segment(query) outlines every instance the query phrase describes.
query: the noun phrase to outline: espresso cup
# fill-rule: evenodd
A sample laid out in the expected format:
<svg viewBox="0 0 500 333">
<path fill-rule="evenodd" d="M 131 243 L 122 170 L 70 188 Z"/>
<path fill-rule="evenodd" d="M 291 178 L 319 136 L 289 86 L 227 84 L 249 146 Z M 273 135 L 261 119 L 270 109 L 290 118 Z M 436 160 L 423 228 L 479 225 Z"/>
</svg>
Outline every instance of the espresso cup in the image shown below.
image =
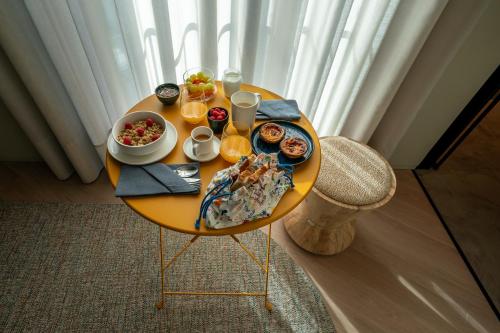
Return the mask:
<svg viewBox="0 0 500 333">
<path fill-rule="evenodd" d="M 193 129 L 191 133 L 192 147 L 192 152 L 196 157 L 200 157 L 207 154 L 211 153 L 213 150 L 213 131 L 208 127 L 204 126 L 200 126 Z"/>
<path fill-rule="evenodd" d="M 245 125 L 251 129 L 255 123 L 256 113 L 260 105 L 262 99 L 260 94 L 251 92 L 242 91 L 238 91 L 231 95 L 231 99 L 232 121 L 238 124 Z"/>
</svg>

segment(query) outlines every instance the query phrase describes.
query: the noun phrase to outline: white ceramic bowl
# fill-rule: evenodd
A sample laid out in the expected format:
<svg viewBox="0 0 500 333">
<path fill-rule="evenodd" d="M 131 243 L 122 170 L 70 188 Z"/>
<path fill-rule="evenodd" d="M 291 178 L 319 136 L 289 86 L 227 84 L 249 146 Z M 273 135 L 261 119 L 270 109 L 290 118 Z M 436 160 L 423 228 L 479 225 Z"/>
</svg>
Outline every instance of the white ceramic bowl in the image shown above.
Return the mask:
<svg viewBox="0 0 500 333">
<path fill-rule="evenodd" d="M 166 138 L 166 121 L 160 114 L 150 111 L 137 111 L 126 114 L 114 123 L 112 130 L 112 134 L 113 138 L 118 145 L 121 152 L 131 155 L 140 156 L 151 154 L 160 148 L 163 142 Z M 122 143 L 118 140 L 118 136 L 120 132 L 124 127 L 126 122 L 134 123 L 134 122 L 147 119 L 147 118 L 151 118 L 158 123 L 164 128 L 164 132 L 162 134 L 157 140 L 142 146 L 132 146 L 126 145 Z"/>
</svg>

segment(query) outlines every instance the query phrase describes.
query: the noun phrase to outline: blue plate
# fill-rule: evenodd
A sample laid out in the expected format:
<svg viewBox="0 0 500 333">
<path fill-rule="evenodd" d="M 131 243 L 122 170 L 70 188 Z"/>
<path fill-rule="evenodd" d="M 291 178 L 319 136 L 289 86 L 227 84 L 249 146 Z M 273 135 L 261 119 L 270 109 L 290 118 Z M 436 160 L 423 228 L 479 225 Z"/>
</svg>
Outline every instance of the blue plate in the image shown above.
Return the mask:
<svg viewBox="0 0 500 333">
<path fill-rule="evenodd" d="M 292 137 L 297 137 L 305 140 L 308 146 L 307 152 L 303 157 L 295 159 L 290 159 L 280 152 L 279 143 L 273 144 L 268 143 L 260 139 L 259 130 L 266 123 L 263 123 L 256 127 L 252 132 L 251 137 L 252 149 L 255 154 L 264 153 L 278 153 L 279 162 L 282 164 L 297 165 L 307 161 L 312 156 L 314 149 L 314 144 L 311 136 L 305 129 L 289 121 L 276 120 L 271 122 L 277 124 L 286 129 L 285 138 Z"/>
</svg>

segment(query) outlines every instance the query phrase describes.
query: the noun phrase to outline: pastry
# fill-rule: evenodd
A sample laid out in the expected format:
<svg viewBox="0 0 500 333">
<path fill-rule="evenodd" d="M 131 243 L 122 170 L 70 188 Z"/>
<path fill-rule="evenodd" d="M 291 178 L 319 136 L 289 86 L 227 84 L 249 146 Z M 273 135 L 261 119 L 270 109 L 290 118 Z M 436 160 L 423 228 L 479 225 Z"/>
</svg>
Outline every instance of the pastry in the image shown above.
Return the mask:
<svg viewBox="0 0 500 333">
<path fill-rule="evenodd" d="M 267 165 L 263 165 L 254 172 L 253 172 L 249 170 L 248 169 L 240 173 L 240 174 L 237 179 L 232 185 L 230 189 L 233 192 L 240 188 L 244 186 L 248 186 L 258 181 L 261 176 L 268 170 L 269 170 L 269 166 Z"/>
<path fill-rule="evenodd" d="M 269 164 L 268 166 L 267 164 L 262 166 L 253 173 L 248 179 L 250 184 L 252 184 L 258 181 L 261 176 L 269 169 Z"/>
<path fill-rule="evenodd" d="M 241 173 L 246 170 L 249 166 L 250 165 L 250 161 L 248 158 L 244 160 L 242 164 L 241 164 L 239 168 L 239 172 Z"/>
<path fill-rule="evenodd" d="M 293 159 L 299 158 L 304 156 L 308 149 L 308 146 L 306 141 L 300 138 L 294 137 L 283 139 L 280 144 L 280 149 L 283 154 L 287 157 Z"/>
<path fill-rule="evenodd" d="M 275 123 L 270 122 L 261 126 L 261 127 L 259 131 L 260 138 L 264 141 L 268 143 L 277 143 L 282 140 L 285 134 L 285 129 L 281 126 Z"/>
<path fill-rule="evenodd" d="M 240 164 L 239 171 L 240 173 L 244 171 L 252 165 L 256 158 L 255 154 L 251 154 L 245 159 L 241 165 Z"/>
</svg>

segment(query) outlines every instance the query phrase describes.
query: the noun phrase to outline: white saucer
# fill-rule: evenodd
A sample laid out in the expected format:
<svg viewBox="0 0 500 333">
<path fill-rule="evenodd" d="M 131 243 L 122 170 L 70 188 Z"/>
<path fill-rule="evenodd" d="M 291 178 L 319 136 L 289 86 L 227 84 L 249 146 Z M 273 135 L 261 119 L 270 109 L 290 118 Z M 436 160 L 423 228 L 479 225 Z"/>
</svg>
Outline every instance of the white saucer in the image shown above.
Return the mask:
<svg viewBox="0 0 500 333">
<path fill-rule="evenodd" d="M 205 162 L 210 161 L 214 159 L 219 155 L 220 145 L 221 143 L 219 139 L 215 136 L 213 138 L 213 150 L 211 153 L 203 155 L 200 157 L 195 156 L 192 151 L 192 140 L 190 136 L 184 141 L 183 148 L 183 150 L 185 155 L 192 160 L 200 162 Z"/>
<path fill-rule="evenodd" d="M 158 161 L 162 159 L 168 155 L 174 148 L 177 142 L 178 138 L 177 132 L 173 124 L 166 120 L 166 127 L 167 135 L 161 146 L 154 152 L 150 154 L 142 156 L 137 156 L 124 153 L 119 151 L 119 146 L 112 137 L 112 133 L 108 138 L 107 145 L 108 151 L 113 158 L 122 163 L 132 165 L 143 165 L 153 163 Z"/>
</svg>

